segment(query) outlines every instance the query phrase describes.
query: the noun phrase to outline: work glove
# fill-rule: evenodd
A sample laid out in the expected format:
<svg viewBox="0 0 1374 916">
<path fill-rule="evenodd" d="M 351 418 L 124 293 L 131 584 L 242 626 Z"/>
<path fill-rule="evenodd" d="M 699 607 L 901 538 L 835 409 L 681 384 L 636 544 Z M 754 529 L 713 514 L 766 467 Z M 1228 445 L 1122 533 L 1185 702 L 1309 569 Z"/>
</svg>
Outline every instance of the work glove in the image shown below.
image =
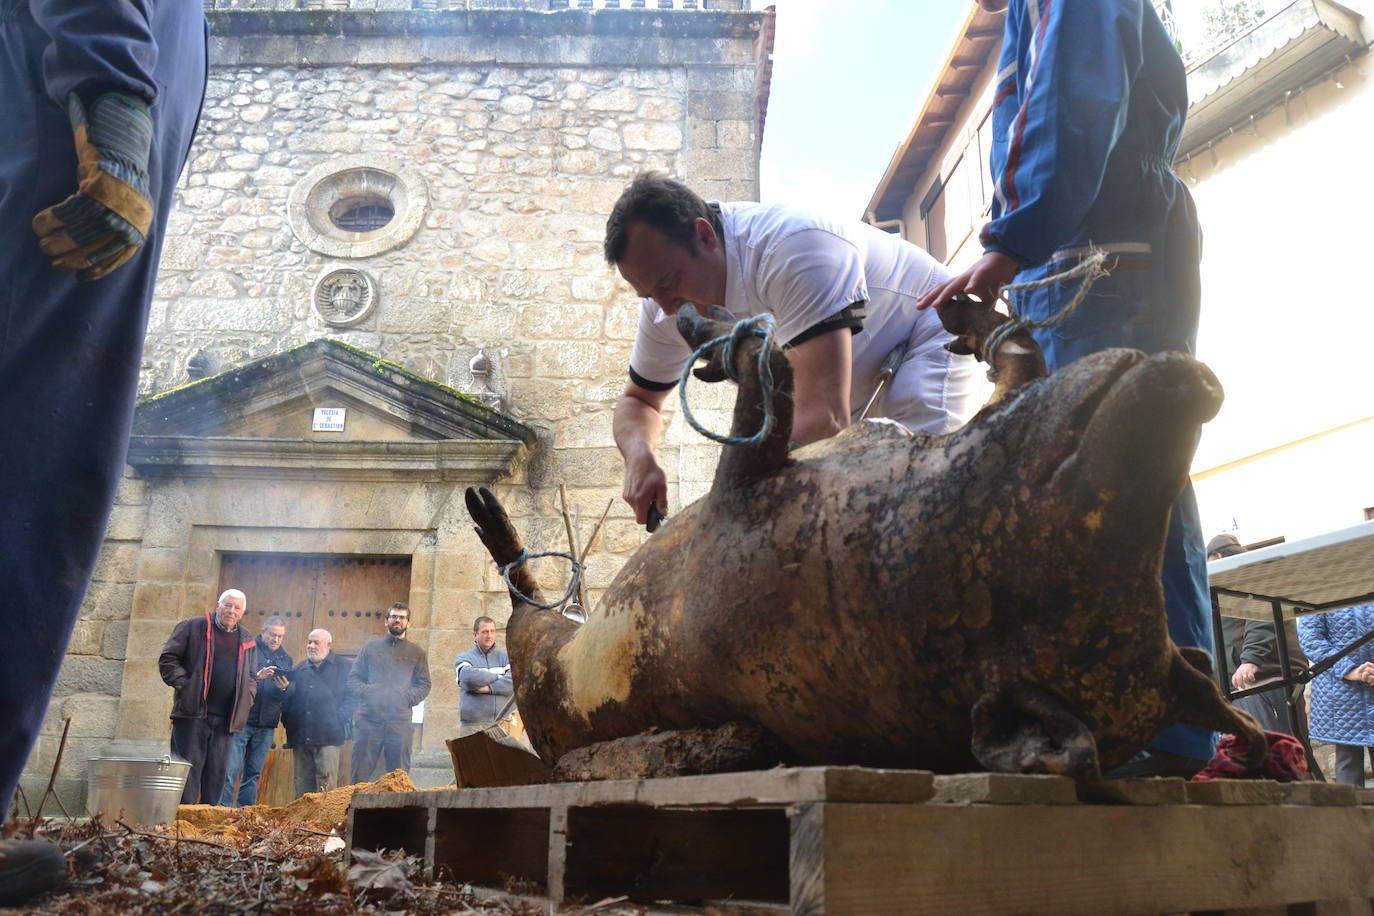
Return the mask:
<svg viewBox="0 0 1374 916">
<path fill-rule="evenodd" d="M 40 249 L 52 258 L 55 269 L 77 272 L 77 280 L 86 281 L 102 278 L 129 260 L 143 244 L 153 218 L 153 205 L 150 199 L 148 167 L 153 125 L 148 106 L 136 97 L 118 93 L 101 94 L 87 107 L 75 92 L 68 96 L 68 114 L 73 128 L 78 159 L 78 191 L 66 200 L 35 215 L 32 226 L 40 238 Z"/>
</svg>

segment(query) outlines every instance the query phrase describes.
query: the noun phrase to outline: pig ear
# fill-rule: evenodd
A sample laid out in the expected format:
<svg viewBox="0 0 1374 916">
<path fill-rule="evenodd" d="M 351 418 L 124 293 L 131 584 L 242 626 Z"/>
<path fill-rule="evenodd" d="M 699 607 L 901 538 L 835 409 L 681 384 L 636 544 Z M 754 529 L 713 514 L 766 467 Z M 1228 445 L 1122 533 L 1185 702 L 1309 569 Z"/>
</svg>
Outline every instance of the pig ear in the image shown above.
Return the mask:
<svg viewBox="0 0 1374 916">
<path fill-rule="evenodd" d="M 994 772 L 1063 775 L 1074 777 L 1080 782 L 1094 782 L 1100 779 L 1097 747 L 1090 730 L 1061 699 L 1030 683 L 1015 683 L 983 696 L 972 709 L 973 734 L 970 748 L 976 760 L 988 770 Z"/>
</svg>

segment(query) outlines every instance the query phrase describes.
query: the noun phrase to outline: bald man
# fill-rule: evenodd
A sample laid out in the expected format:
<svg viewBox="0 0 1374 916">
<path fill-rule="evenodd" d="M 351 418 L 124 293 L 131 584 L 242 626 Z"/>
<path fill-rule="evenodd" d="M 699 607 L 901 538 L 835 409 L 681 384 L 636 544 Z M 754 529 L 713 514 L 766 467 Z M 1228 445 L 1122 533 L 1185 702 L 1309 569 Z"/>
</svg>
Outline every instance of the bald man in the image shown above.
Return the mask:
<svg viewBox="0 0 1374 916">
<path fill-rule="evenodd" d="M 307 635 L 306 658 L 292 669 L 282 716 L 287 732 L 287 746 L 293 750 L 296 795 L 327 791 L 337 787 L 341 746 L 349 738 L 356 698 L 347 686 L 351 661 L 332 654 L 332 635 L 325 629 L 314 629 Z"/>
</svg>

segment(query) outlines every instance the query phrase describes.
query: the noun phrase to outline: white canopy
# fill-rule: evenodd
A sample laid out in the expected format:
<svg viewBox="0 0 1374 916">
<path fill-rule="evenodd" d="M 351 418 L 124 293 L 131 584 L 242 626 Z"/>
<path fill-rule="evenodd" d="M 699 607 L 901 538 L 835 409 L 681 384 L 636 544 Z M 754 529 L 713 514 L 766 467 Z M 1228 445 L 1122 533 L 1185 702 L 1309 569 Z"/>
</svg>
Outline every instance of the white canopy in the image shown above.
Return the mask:
<svg viewBox="0 0 1374 916">
<path fill-rule="evenodd" d="M 1296 541 L 1282 543 L 1210 562 L 1207 566 L 1210 586 L 1217 593 L 1223 616 L 1272 621 L 1271 600 L 1280 599 L 1284 617 L 1374 602 L 1374 519 L 1355 526 Z"/>
</svg>

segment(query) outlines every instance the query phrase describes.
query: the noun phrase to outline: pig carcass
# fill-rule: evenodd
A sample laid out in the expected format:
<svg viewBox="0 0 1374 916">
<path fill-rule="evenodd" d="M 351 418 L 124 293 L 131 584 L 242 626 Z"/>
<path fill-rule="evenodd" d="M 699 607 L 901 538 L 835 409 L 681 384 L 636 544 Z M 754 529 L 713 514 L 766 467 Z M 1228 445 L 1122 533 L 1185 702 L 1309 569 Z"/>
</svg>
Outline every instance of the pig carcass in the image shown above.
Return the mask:
<svg viewBox="0 0 1374 916">
<path fill-rule="evenodd" d="M 676 514 L 629 559 L 583 626 L 515 597 L 507 634 L 517 700 L 535 750 L 551 763 L 574 749 L 642 734 L 744 723 L 793 763 L 1067 774 L 1088 781 L 1137 754 L 1164 726 L 1178 722 L 1243 735 L 1251 741 L 1253 768 L 1266 745 L 1255 721 L 1222 700 L 1204 652 L 1174 647 L 1167 635 L 1159 571 L 1170 505 L 1185 481 L 1200 425 L 1215 414 L 1223 394 L 1209 370 L 1185 354 L 1113 350 L 1091 355 L 1047 378 L 1028 334 L 1012 334 L 998 396 L 963 428 L 942 438 L 915 437 L 891 423 L 862 423 L 823 443 L 789 453 L 791 373 L 781 352 L 771 352 L 775 419 L 770 436 L 752 446 L 725 446 L 709 494 Z M 521 557 L 521 541 L 490 490 L 470 490 L 467 499 L 479 536 L 499 565 Z M 733 348 L 738 390 L 731 435 L 746 437 L 761 427 L 763 398 L 754 365 L 762 341 L 752 337 Z M 693 347 L 729 332 L 731 325 L 683 308 L 677 326 Z M 509 574 L 519 592 L 541 600 L 529 567 L 518 563 Z M 986 327 L 969 336 L 965 352 L 978 352 Z"/>
</svg>

